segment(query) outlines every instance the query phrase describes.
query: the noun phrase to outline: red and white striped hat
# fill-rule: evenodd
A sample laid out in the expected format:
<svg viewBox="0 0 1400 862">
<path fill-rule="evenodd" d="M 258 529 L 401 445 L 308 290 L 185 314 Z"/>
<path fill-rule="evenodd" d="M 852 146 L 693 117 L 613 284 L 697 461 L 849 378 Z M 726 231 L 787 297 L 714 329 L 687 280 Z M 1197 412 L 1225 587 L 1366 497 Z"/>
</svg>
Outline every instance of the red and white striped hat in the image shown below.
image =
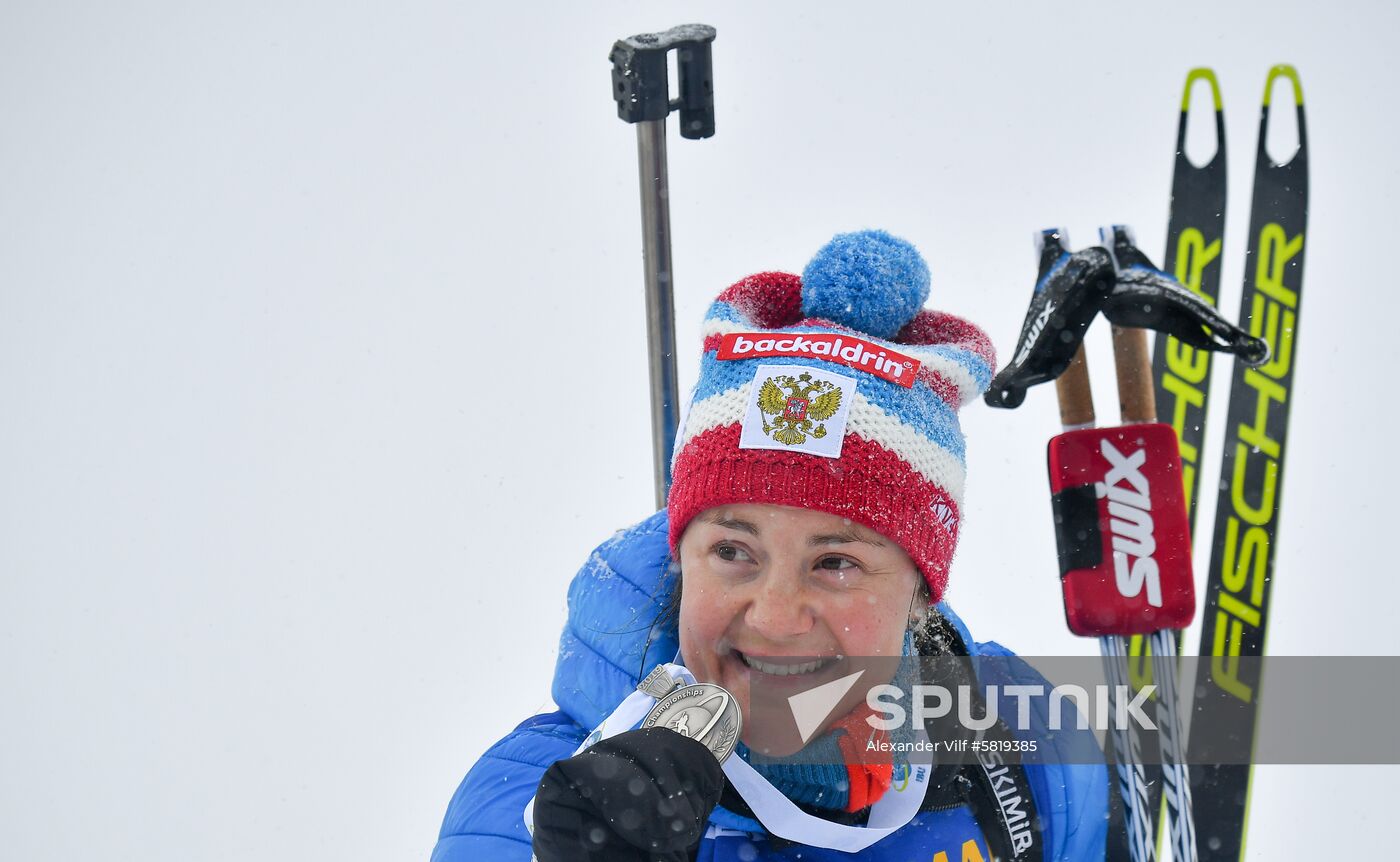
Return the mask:
<svg viewBox="0 0 1400 862">
<path fill-rule="evenodd" d="M 668 508 L 673 553 L 691 518 L 712 507 L 738 503 L 769 503 L 823 511 L 855 521 L 898 543 L 920 567 L 934 602 L 941 601 L 958 535 L 965 476 L 965 446 L 956 411 L 986 390 L 996 364 L 992 344 L 982 329 L 956 316 L 922 308 L 930 290 L 928 268 L 912 244 L 879 230 L 835 236 L 809 263 L 802 276 L 770 271 L 745 278 L 722 292 L 706 314 L 700 376 L 677 438 Z"/>
</svg>

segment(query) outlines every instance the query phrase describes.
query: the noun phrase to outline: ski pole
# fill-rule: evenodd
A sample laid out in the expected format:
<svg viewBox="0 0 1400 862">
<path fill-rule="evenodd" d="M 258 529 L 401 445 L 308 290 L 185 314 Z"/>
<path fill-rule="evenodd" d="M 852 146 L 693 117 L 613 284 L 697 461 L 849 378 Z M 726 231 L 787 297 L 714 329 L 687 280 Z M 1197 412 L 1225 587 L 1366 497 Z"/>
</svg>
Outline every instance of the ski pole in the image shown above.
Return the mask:
<svg viewBox="0 0 1400 862">
<path fill-rule="evenodd" d="M 1115 721 L 1113 731 L 1116 773 L 1128 831 L 1129 853 L 1133 862 L 1153 862 L 1155 856 L 1154 833 L 1138 739 L 1130 727 Z M 1096 420 L 1084 348 L 1082 342 L 1067 368 L 1055 381 L 1062 426 L 1067 434 L 1094 429 Z M 1119 700 L 1128 689 L 1127 654 L 1126 638 L 1121 635 L 1106 634 L 1098 636 L 1110 697 L 1110 716 L 1120 717 Z M 1085 606 L 1073 605 L 1068 594 L 1066 600 L 1067 616 L 1071 617 L 1071 629 L 1075 630 L 1074 615 Z"/>
<path fill-rule="evenodd" d="M 1100 637 L 1109 677 L 1128 682 L 1125 638 L 1185 628 L 1196 613 L 1188 521 L 1178 438 L 1171 426 L 1152 422 L 1155 413 L 1144 327 L 1166 332 L 1197 348 L 1235 353 L 1248 365 L 1259 366 L 1269 358 L 1268 343 L 1235 325 L 1156 266 L 1135 246 L 1129 230 L 1118 226 L 1104 234 L 1104 244 L 1069 253 L 1063 230 L 1041 232 L 1039 272 L 1014 358 L 994 377 L 984 398 L 991 407 L 1014 408 L 1023 402 L 1028 387 L 1055 379 L 1065 432 L 1050 440 L 1048 459 L 1067 624 L 1076 635 Z M 1101 313 L 1120 329 L 1114 341 L 1124 419 L 1130 425 L 1096 430 L 1082 344 L 1087 327 Z M 1180 809 L 1187 789 L 1172 665 L 1156 665 L 1176 651 L 1163 646 L 1154 654 L 1154 672 L 1168 682 L 1158 708 L 1170 714 L 1163 740 L 1175 765 L 1174 837 L 1189 836 L 1191 828 Z M 1150 807 L 1135 789 L 1146 784 L 1142 769 L 1119 765 L 1124 812 L 1136 820 L 1126 825 L 1132 859 L 1149 859 L 1156 845 L 1142 834 Z M 1136 733 L 1122 740 L 1122 757 L 1140 765 Z"/>
<path fill-rule="evenodd" d="M 1120 701 L 1129 690 L 1128 637 L 1184 627 L 1195 613 L 1194 590 L 1180 459 L 1174 430 L 1156 423 L 1145 330 L 1129 327 L 1114 327 L 1115 362 L 1122 426 L 1097 429 L 1082 337 L 1100 309 L 1111 319 L 1160 321 L 1164 312 L 1156 300 L 1173 297 L 1173 285 L 1139 254 L 1126 227 L 1104 232 L 1104 244 L 1069 253 L 1063 230 L 1047 230 L 1040 235 L 1040 270 L 1018 355 L 1001 375 L 1000 403 L 1018 404 L 1024 384 L 1054 378 L 1064 431 L 1049 442 L 1048 457 L 1067 622 L 1075 634 L 1099 637 L 1115 719 L 1112 738 L 1129 855 L 1136 862 L 1153 862 L 1156 848 L 1141 743 Z M 1185 772 L 1173 678 L 1173 661 L 1153 668 L 1167 679 L 1167 701 L 1159 701 L 1168 731 L 1163 735 L 1175 756 L 1168 765 L 1172 832 L 1179 862 L 1192 858 L 1178 849 L 1190 846 L 1189 806 L 1181 806 Z M 1241 351 L 1254 347 L 1233 334 L 1229 340 Z M 1190 310 L 1191 303 L 1175 302 L 1170 309 Z"/>
<path fill-rule="evenodd" d="M 1148 635 L 1158 704 L 1157 720 L 1162 761 L 1162 774 L 1173 858 L 1177 862 L 1193 862 L 1197 859 L 1190 787 L 1177 686 L 1177 630 L 1170 628 L 1160 628 Z M 1116 377 L 1123 425 L 1156 424 L 1155 395 L 1146 330 L 1116 327 L 1112 329 Z M 1113 248 L 1114 234 L 1126 228 L 1102 230 L 1101 239 L 1106 247 Z M 1127 638 L 1117 638 L 1125 661 L 1129 652 Z M 1156 832 L 1152 829 L 1150 836 L 1154 844 Z M 1144 796 L 1143 805 L 1149 806 L 1148 798 Z"/>
<path fill-rule="evenodd" d="M 1173 858 L 1177 862 L 1196 862 L 1197 856 L 1193 808 L 1178 688 L 1177 640 L 1178 630 L 1162 629 L 1152 633 L 1149 643 L 1153 658 L 1154 680 L 1157 685 L 1159 737 L 1163 761 L 1162 768 Z"/>
<path fill-rule="evenodd" d="M 665 506 L 675 437 L 677 431 L 679 395 L 675 359 L 675 331 L 666 149 L 666 118 L 674 108 L 680 111 L 681 136 L 697 140 L 714 135 L 714 120 L 711 45 L 717 32 L 711 27 L 695 24 L 678 26 L 662 33 L 640 34 L 615 42 L 611 52 L 613 93 L 620 119 L 637 126 L 648 344 L 654 483 L 657 509 Z M 670 100 L 667 55 L 676 51 L 679 99 Z"/>
</svg>

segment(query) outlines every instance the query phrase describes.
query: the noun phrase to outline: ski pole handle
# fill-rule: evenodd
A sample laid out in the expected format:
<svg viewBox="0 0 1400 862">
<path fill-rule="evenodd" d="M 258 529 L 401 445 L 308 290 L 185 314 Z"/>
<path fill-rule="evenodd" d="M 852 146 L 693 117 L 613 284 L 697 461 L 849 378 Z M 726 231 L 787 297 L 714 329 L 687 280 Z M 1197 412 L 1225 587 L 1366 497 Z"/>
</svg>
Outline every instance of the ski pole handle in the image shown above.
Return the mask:
<svg viewBox="0 0 1400 862">
<path fill-rule="evenodd" d="M 1062 425 L 1065 431 L 1093 427 L 1096 420 L 1084 346 L 1082 342 L 1066 370 L 1055 381 L 1056 390 Z"/>
<path fill-rule="evenodd" d="M 1145 329 L 1114 325 L 1111 329 L 1120 407 L 1120 420 L 1123 425 L 1156 422 L 1155 385 L 1153 380 L 1152 361 Z M 1121 277 L 1132 261 L 1120 259 L 1120 255 L 1135 251 L 1134 239 L 1131 229 L 1122 225 L 1101 228 L 1099 232 L 1102 245 L 1113 255 L 1115 272 Z"/>
<path fill-rule="evenodd" d="M 1112 332 L 1115 366 L 1122 424 L 1152 423 L 1156 421 L 1155 390 L 1146 330 L 1113 326 Z"/>
</svg>

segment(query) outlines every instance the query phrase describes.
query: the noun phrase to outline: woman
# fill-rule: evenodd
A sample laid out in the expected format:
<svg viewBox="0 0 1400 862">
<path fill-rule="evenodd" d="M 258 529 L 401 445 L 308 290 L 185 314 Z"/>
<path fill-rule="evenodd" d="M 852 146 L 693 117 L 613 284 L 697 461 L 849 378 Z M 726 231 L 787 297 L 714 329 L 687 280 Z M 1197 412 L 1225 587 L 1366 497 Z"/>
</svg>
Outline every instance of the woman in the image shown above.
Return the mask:
<svg viewBox="0 0 1400 862">
<path fill-rule="evenodd" d="M 864 679 L 909 684 L 919 656 L 1011 656 L 1001 646 L 975 643 L 942 600 L 960 521 L 965 459 L 957 409 L 985 390 L 995 362 L 982 330 L 953 316 L 921 308 L 928 295 L 928 269 L 911 245 L 884 232 L 868 231 L 833 238 L 799 276 L 769 272 L 747 278 L 722 292 L 706 316 L 700 377 L 677 443 L 667 509 L 600 546 L 574 581 L 553 689 L 559 712 L 530 718 L 484 755 L 464 780 L 447 812 L 433 860 L 528 859 L 552 860 L 909 859 L 1102 859 L 1106 821 L 1106 775 L 1088 733 L 1054 736 L 1035 763 L 1015 767 L 992 757 L 924 763 L 909 752 L 968 732 L 946 720 L 912 729 L 871 707 Z M 695 681 L 722 686 L 740 706 L 744 730 L 725 764 L 685 723 L 636 729 L 638 710 L 657 701 L 637 686 L 658 665 L 662 699 L 669 685 Z M 849 687 L 821 721 L 769 720 L 789 696 L 840 680 Z M 1025 665 L 1005 658 L 975 672 L 981 685 L 1044 682 Z M 989 735 L 1010 740 L 1024 735 L 997 724 Z"/>
</svg>

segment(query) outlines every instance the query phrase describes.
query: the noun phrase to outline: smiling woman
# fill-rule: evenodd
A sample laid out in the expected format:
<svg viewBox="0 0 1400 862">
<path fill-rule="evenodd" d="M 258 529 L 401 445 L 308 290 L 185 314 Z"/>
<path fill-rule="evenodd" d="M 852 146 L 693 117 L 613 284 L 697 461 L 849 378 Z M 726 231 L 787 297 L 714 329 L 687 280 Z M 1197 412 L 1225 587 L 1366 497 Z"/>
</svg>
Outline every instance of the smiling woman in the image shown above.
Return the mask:
<svg viewBox="0 0 1400 862">
<path fill-rule="evenodd" d="M 996 644 L 976 644 L 942 600 L 961 522 L 965 461 L 958 411 L 986 389 L 995 359 L 985 334 L 965 320 L 924 308 L 929 272 L 913 246 L 882 231 L 837 235 L 799 276 L 771 271 L 746 278 L 721 293 L 706 316 L 700 376 L 678 439 L 667 509 L 602 545 L 574 581 L 553 690 L 559 712 L 529 719 L 473 767 L 450 804 L 433 860 L 504 859 L 574 860 L 927 859 L 1087 860 L 1103 856 L 1107 782 L 1091 738 L 1065 737 L 1034 765 L 912 755 L 916 750 L 949 752 L 971 737 L 954 723 L 922 718 L 910 728 L 881 724 L 871 704 L 874 686 L 911 692 L 927 657 L 1010 655 Z M 1040 680 L 1027 666 L 1011 664 L 1001 683 Z"/>
<path fill-rule="evenodd" d="M 751 714 L 749 696 L 755 685 L 766 691 L 807 690 L 845 675 L 845 657 L 901 656 L 905 632 L 918 620 L 912 617 L 923 583 L 906 551 L 864 527 L 826 512 L 759 504 L 737 504 L 708 510 L 692 521 L 680 542 L 681 569 L 685 574 L 679 617 L 680 648 L 685 664 L 699 680 L 717 683 L 735 694 L 746 716 Z M 772 735 L 764 738 L 765 723 L 749 721 L 744 744 L 775 756 L 793 754 Z M 864 690 L 853 686 L 842 705 L 831 712 L 831 721 L 849 712 L 863 697 Z"/>
</svg>

